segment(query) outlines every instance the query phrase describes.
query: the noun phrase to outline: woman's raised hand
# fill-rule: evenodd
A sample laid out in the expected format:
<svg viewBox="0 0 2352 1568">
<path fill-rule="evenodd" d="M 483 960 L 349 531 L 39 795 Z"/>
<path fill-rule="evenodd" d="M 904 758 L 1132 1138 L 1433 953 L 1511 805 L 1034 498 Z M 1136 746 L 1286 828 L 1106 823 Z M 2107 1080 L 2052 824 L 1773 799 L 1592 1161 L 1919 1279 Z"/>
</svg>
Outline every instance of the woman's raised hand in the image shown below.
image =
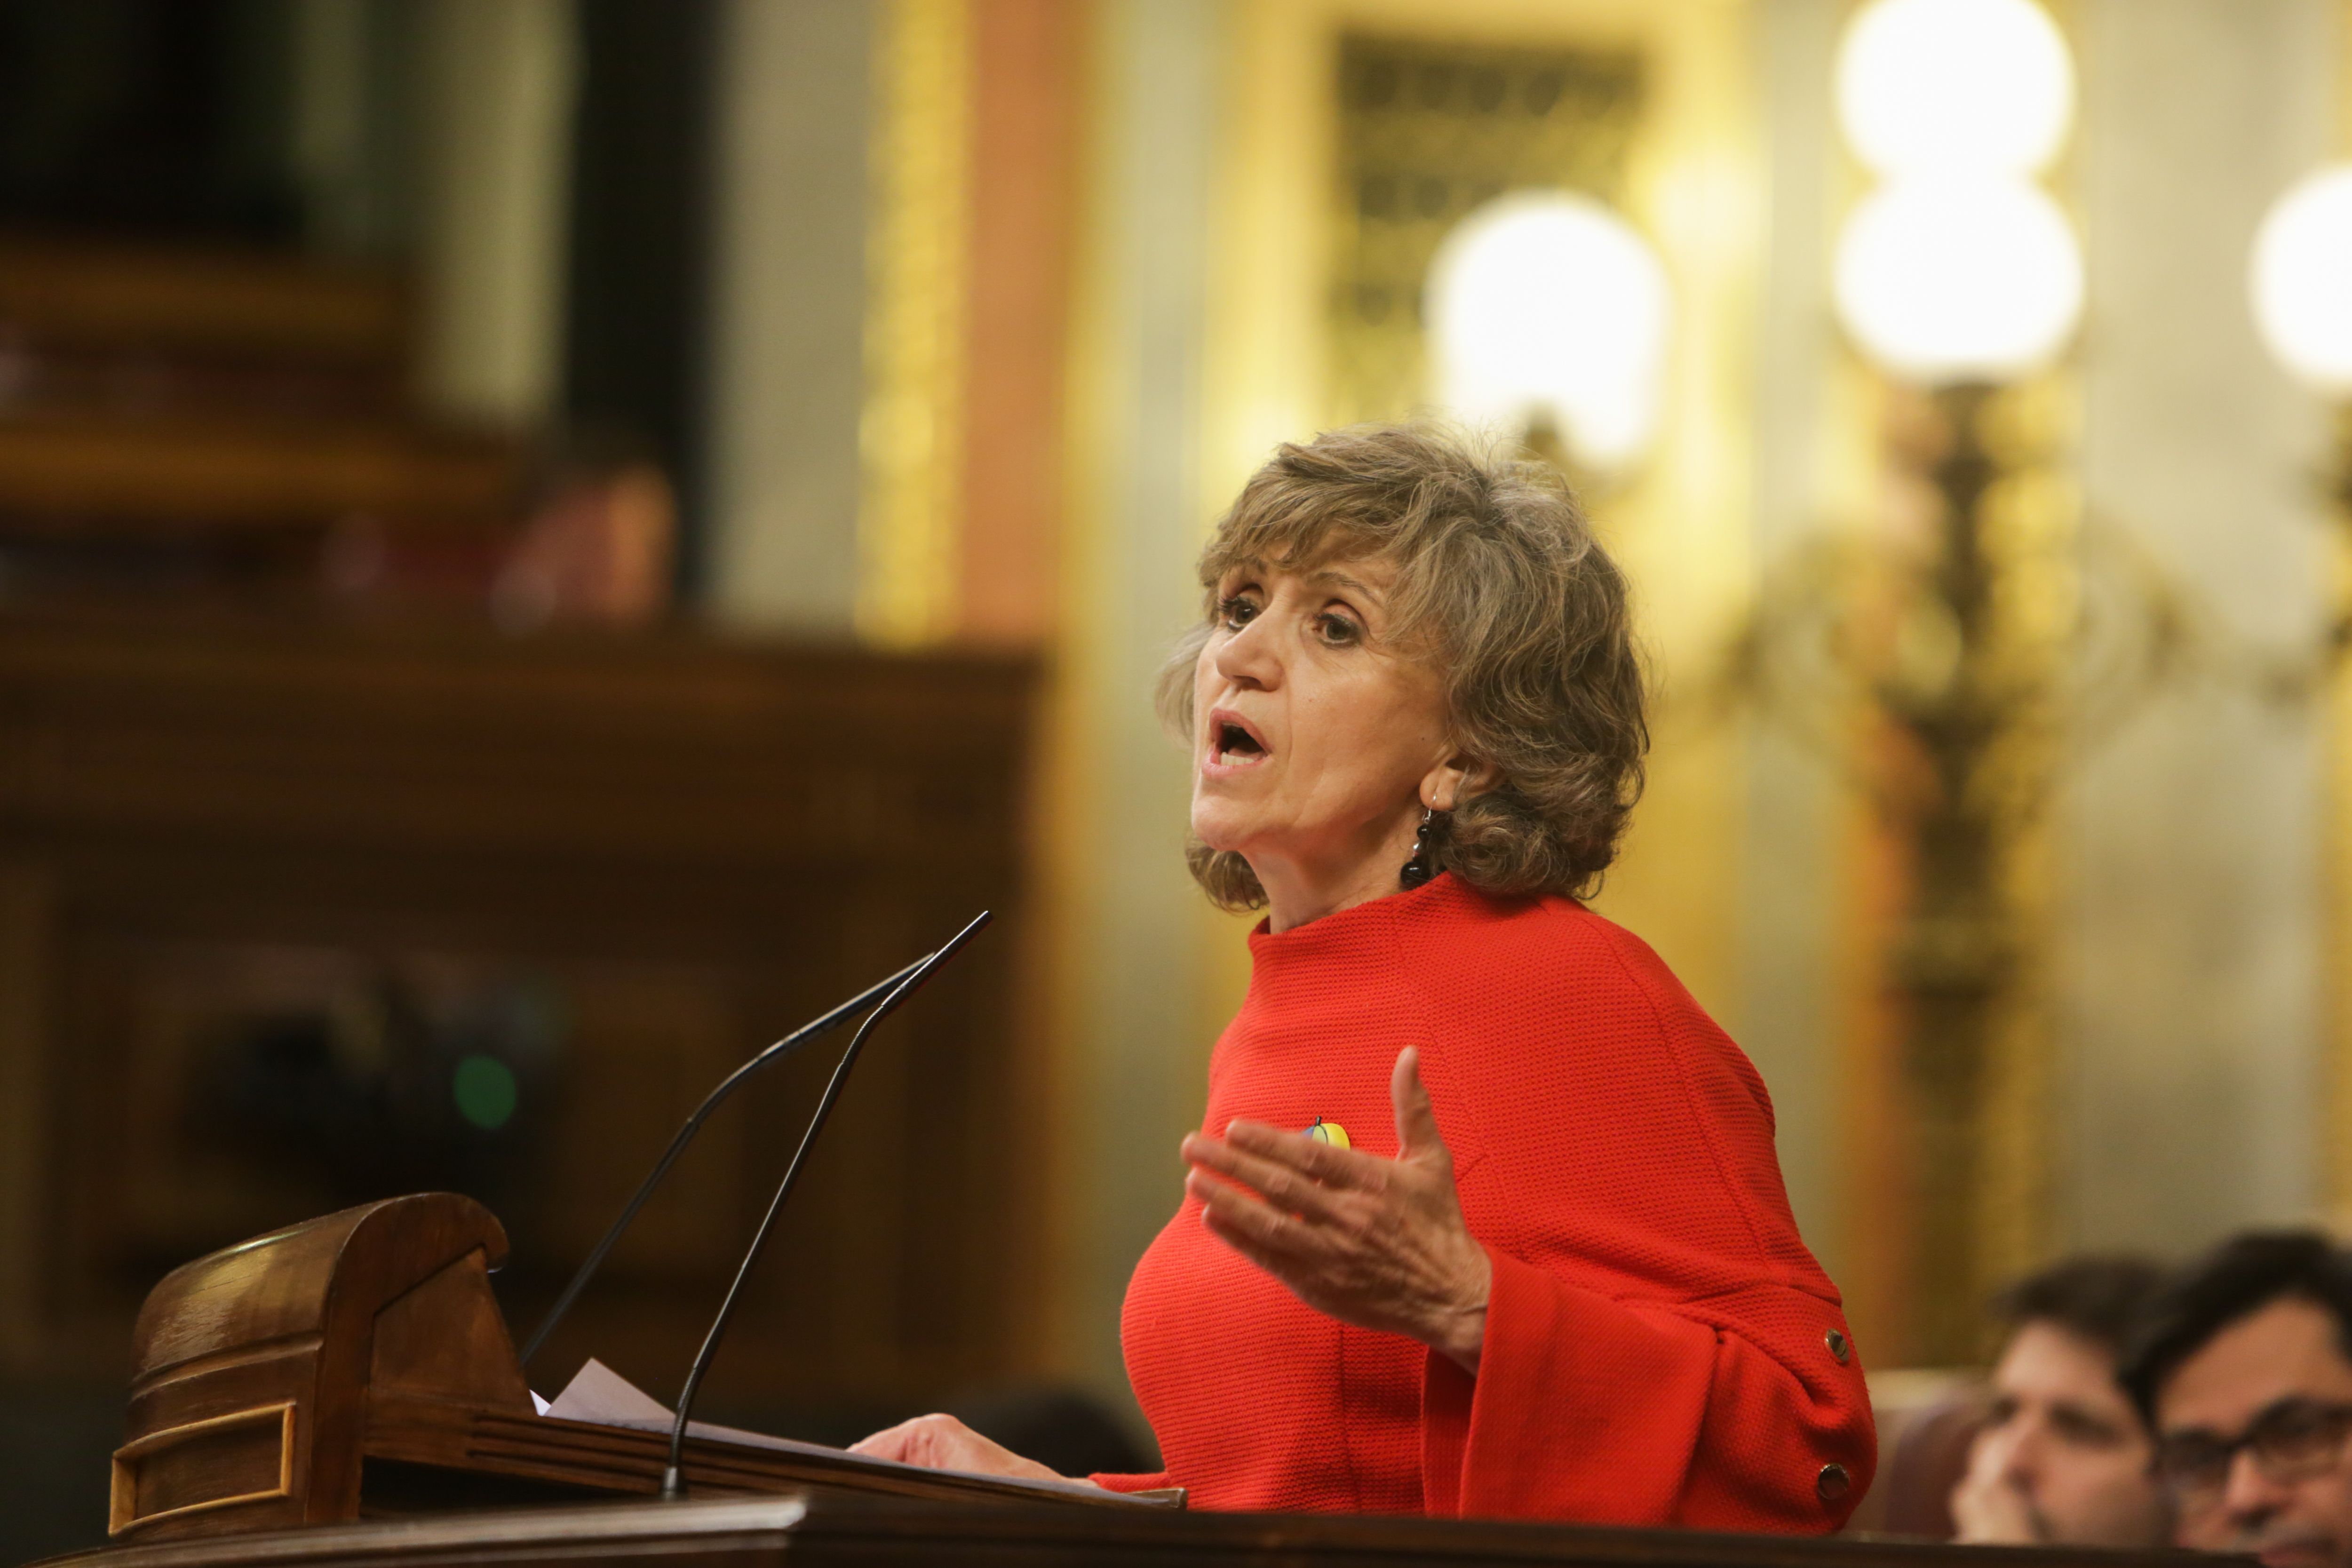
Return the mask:
<svg viewBox="0 0 2352 1568">
<path fill-rule="evenodd" d="M 1484 1249 L 1469 1233 L 1459 1205 L 1452 1163 L 1418 1072 L 1417 1049 L 1409 1046 L 1398 1057 L 1391 1083 L 1400 1154 L 1392 1161 L 1258 1123 L 1234 1121 L 1223 1139 L 1192 1133 L 1183 1141 L 1188 1192 L 1203 1204 L 1203 1220 L 1211 1232 L 1281 1281 L 1307 1304 L 1354 1326 L 1404 1334 L 1432 1346 L 1475 1373 L 1482 1344 L 1493 1268 Z"/>
<path fill-rule="evenodd" d="M 1013 1453 L 949 1415 L 934 1414 L 916 1417 L 872 1435 L 851 1446 L 850 1452 L 935 1469 L 949 1469 L 1037 1479 L 1066 1479 L 1046 1467 Z"/>
</svg>

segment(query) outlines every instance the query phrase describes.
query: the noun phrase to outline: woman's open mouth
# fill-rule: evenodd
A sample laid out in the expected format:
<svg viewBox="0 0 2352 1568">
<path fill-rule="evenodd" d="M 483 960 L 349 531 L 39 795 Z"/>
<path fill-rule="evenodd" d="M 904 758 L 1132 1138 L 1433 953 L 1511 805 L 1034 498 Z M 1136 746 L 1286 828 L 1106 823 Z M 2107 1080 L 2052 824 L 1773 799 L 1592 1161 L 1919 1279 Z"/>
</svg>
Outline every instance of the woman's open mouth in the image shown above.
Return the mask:
<svg viewBox="0 0 2352 1568">
<path fill-rule="evenodd" d="M 1231 713 L 1217 711 L 1209 716 L 1211 732 L 1210 763 L 1220 767 L 1244 767 L 1263 761 L 1269 752 L 1262 738 L 1245 721 Z"/>
</svg>

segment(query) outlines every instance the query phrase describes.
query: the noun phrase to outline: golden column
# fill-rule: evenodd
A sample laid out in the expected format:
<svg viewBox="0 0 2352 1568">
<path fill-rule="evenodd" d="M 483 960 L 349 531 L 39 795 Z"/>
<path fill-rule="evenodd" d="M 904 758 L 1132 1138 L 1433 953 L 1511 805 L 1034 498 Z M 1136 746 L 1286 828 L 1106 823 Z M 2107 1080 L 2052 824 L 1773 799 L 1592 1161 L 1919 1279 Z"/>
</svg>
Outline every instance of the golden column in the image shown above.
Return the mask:
<svg viewBox="0 0 2352 1568">
<path fill-rule="evenodd" d="M 2254 314 L 2264 342 L 2281 369 L 2333 408 L 2336 422 L 2336 443 L 2322 482 L 2339 538 L 2332 565 L 2339 607 L 2329 631 L 2325 662 L 2302 679 L 2315 683 L 2334 674 L 2352 652 L 2352 554 L 2341 542 L 2352 537 L 2352 161 L 2315 171 L 2282 195 L 2266 216 L 2251 256 L 2249 283 Z M 2333 1046 L 2328 1100 L 2320 1142 L 2330 1154 L 2326 1194 L 2338 1217 L 2352 1207 L 2352 685 L 2336 679 L 2330 692 L 2329 838 L 2327 869 Z"/>
<path fill-rule="evenodd" d="M 875 100 L 866 339 L 866 392 L 858 433 L 863 479 L 858 528 L 861 571 L 855 621 L 862 637 L 887 647 L 916 647 L 940 640 L 953 622 L 962 449 L 970 185 L 971 0 L 890 0 L 881 10 L 873 66 Z"/>
<path fill-rule="evenodd" d="M 1838 111 L 1850 148 L 1877 183 L 1851 213 L 1837 252 L 1836 304 L 1851 342 L 1884 382 L 1895 483 L 1911 514 L 1805 561 L 1761 596 L 1744 668 L 1760 696 L 1852 755 L 1891 836 L 1907 902 L 1880 959 L 1897 1061 L 1893 1112 L 1907 1133 L 1894 1178 L 1905 1256 L 1879 1262 L 1895 1326 L 1879 1363 L 1969 1361 L 1987 1290 L 2038 1250 L 2046 1040 L 2031 1024 L 2030 857 L 2034 816 L 2072 718 L 2083 626 L 2042 612 L 2068 571 L 2073 512 L 2033 477 L 2049 459 L 2050 367 L 2069 343 L 2081 309 L 2082 268 L 2071 226 L 2036 178 L 2063 145 L 2072 108 L 2072 62 L 2061 33 L 2033 0 L 1872 0 L 1851 17 L 1838 62 Z"/>
</svg>

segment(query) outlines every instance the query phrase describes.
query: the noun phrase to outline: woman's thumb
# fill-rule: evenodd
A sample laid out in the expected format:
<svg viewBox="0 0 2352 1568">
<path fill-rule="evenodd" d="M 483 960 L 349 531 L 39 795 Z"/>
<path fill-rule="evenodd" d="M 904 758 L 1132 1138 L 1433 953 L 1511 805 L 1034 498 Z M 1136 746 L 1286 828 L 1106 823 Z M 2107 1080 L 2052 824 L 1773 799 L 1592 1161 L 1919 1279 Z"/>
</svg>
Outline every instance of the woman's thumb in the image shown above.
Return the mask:
<svg viewBox="0 0 2352 1568">
<path fill-rule="evenodd" d="M 1433 1103 L 1419 1074 L 1418 1047 L 1408 1046 L 1400 1052 L 1393 1069 L 1391 1087 L 1400 1158 L 1404 1160 L 1433 1152 L 1443 1153 L 1445 1150 L 1435 1119 Z"/>
</svg>

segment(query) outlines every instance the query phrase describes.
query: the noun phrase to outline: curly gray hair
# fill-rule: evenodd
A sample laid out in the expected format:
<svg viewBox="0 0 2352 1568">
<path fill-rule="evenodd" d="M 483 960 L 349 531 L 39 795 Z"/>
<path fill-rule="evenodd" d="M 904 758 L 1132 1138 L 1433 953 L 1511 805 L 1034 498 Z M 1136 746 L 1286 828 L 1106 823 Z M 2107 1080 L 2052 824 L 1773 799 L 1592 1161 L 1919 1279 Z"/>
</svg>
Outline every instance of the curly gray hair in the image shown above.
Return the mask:
<svg viewBox="0 0 2352 1568">
<path fill-rule="evenodd" d="M 1550 467 L 1475 448 L 1459 436 L 1430 425 L 1360 425 L 1285 446 L 1249 480 L 1207 544 L 1199 563 L 1206 616 L 1174 648 L 1158 683 L 1159 711 L 1172 731 L 1190 741 L 1195 665 L 1215 626 L 1219 583 L 1235 567 L 1256 562 L 1300 571 L 1339 560 L 1380 557 L 1395 568 L 1395 640 L 1441 673 L 1455 743 L 1494 772 L 1494 783 L 1457 805 L 1433 851 L 1435 866 L 1489 893 L 1591 895 L 1610 863 L 1642 786 L 1648 736 L 1642 666 L 1633 637 L 1626 584 L 1562 479 Z M 1216 902 L 1233 910 L 1263 906 L 1266 896 L 1243 857 L 1194 842 L 1187 851 L 1192 874 Z"/>
</svg>

